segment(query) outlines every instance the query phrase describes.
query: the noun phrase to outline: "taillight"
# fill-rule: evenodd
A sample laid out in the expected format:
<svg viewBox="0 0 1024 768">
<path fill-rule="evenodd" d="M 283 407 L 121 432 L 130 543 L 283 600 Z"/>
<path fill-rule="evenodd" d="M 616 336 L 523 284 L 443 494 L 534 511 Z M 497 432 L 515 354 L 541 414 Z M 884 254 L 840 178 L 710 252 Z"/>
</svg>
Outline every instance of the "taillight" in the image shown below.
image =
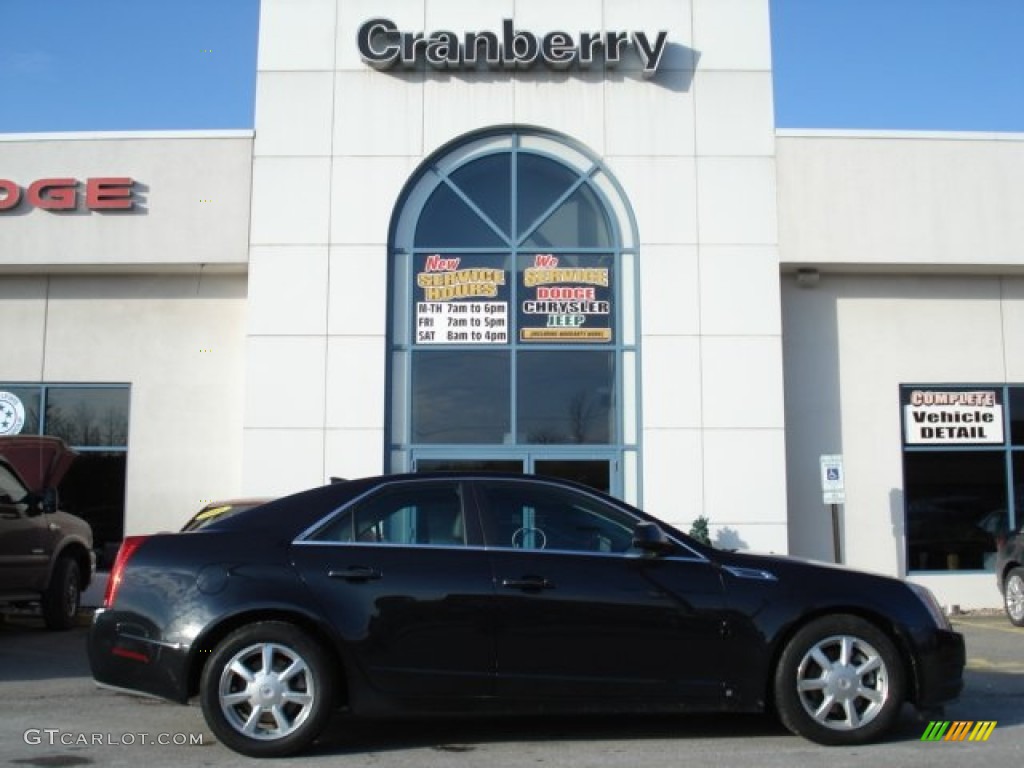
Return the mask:
<svg viewBox="0 0 1024 768">
<path fill-rule="evenodd" d="M 108 609 L 112 607 L 123 578 L 123 571 L 130 558 L 147 537 L 143 536 L 130 536 L 123 539 L 108 579 L 103 600 L 103 607 Z"/>
</svg>

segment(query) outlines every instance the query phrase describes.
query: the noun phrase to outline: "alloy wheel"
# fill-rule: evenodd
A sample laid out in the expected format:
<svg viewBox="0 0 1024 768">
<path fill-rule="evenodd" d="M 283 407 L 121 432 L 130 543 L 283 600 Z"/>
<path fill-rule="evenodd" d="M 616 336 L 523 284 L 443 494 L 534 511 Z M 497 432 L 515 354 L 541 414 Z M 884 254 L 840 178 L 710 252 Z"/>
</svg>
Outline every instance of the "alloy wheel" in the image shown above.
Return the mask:
<svg viewBox="0 0 1024 768">
<path fill-rule="evenodd" d="M 1024 569 L 1014 569 L 1006 580 L 1004 594 L 1006 612 L 1011 622 L 1019 626 L 1024 625 Z"/>
<path fill-rule="evenodd" d="M 239 733 L 249 738 L 261 740 L 276 740 L 284 738 L 298 730 L 310 715 L 316 696 L 315 682 L 308 663 L 294 650 L 281 644 L 265 642 L 251 645 L 240 650 L 224 665 L 219 679 L 218 696 L 221 710 L 229 725 Z"/>
<path fill-rule="evenodd" d="M 800 702 L 809 716 L 820 725 L 833 730 L 856 730 L 870 723 L 881 713 L 889 695 L 889 677 L 885 662 L 880 653 L 869 643 L 858 637 L 847 635 L 838 635 L 825 638 L 815 644 L 804 654 L 797 668 L 797 690 Z"/>
</svg>

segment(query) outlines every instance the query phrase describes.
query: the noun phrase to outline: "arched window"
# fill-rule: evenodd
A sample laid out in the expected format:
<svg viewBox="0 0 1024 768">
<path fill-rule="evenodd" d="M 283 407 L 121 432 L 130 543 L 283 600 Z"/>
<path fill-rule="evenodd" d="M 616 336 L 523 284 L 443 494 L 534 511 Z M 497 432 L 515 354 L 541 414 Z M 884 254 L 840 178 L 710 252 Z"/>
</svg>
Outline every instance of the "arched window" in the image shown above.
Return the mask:
<svg viewBox="0 0 1024 768">
<path fill-rule="evenodd" d="M 609 478 L 592 483 L 635 499 L 638 461 L 637 323 L 635 226 L 621 190 L 597 159 L 564 138 L 536 130 L 509 129 L 479 134 L 437 152 L 408 183 L 393 221 L 390 244 L 390 285 L 388 462 L 390 471 L 459 466 L 491 466 L 572 476 L 592 474 L 595 464 L 606 464 Z"/>
</svg>

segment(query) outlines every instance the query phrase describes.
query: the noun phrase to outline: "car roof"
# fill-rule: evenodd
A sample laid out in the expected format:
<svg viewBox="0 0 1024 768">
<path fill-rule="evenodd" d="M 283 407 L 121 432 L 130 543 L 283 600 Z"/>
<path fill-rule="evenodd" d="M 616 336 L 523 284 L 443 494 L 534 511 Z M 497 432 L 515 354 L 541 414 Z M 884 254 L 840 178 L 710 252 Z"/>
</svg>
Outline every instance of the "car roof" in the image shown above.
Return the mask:
<svg viewBox="0 0 1024 768">
<path fill-rule="evenodd" d="M 380 485 L 410 482 L 423 482 L 447 479 L 462 480 L 495 480 L 559 486 L 590 494 L 607 500 L 611 503 L 631 509 L 643 518 L 654 519 L 623 501 L 583 484 L 559 478 L 519 473 L 477 470 L 465 471 L 445 470 L 428 472 L 379 475 L 334 482 L 277 498 L 224 518 L 212 521 L 201 530 L 211 531 L 258 527 L 288 537 L 296 535 L 330 512 L 348 503 L 362 494 Z"/>
</svg>

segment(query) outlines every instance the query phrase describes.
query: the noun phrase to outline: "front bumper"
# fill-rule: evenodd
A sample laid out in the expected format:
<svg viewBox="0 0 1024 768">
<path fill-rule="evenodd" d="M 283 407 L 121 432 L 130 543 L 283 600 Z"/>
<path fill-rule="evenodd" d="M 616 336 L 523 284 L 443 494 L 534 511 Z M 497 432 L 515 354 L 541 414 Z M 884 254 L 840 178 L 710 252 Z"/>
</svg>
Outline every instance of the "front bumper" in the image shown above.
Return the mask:
<svg viewBox="0 0 1024 768">
<path fill-rule="evenodd" d="M 178 644 L 162 642 L 151 628 L 120 612 L 100 609 L 95 612 L 88 637 L 87 650 L 91 672 L 97 683 L 112 688 L 145 694 L 184 703 L 189 700 L 189 681 L 188 676 L 189 648 Z"/>
<path fill-rule="evenodd" d="M 937 630 L 929 636 L 928 641 L 919 646 L 916 663 L 916 671 L 917 683 L 914 703 L 920 709 L 928 709 L 940 706 L 957 698 L 963 689 L 963 672 L 966 665 L 966 649 L 963 635 L 954 631 L 946 630 Z"/>
</svg>

